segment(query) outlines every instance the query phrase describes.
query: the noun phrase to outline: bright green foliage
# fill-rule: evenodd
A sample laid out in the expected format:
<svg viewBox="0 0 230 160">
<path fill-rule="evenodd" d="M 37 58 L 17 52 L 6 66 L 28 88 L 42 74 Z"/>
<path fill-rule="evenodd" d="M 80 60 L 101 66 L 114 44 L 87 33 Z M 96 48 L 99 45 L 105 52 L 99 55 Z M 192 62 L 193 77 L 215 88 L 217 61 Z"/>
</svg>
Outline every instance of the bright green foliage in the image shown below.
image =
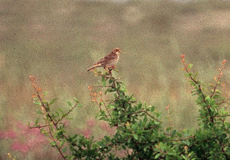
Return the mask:
<svg viewBox="0 0 230 160">
<path fill-rule="evenodd" d="M 56 101 L 55 99 L 48 103 L 42 101 L 37 91 L 38 98 L 35 104 L 44 108 L 38 114 L 44 114 L 45 125 L 41 125 L 37 119 L 33 128 L 40 128 L 42 133 L 46 134 L 50 139 L 50 145 L 57 148 L 63 159 L 152 159 L 180 160 L 211 159 L 230 159 L 230 143 L 229 132 L 230 123 L 226 120 L 230 116 L 227 110 L 223 106 L 228 106 L 228 100 L 221 96 L 221 92 L 217 91 L 217 87 L 220 83 L 220 79 L 222 75 L 223 63 L 218 76 L 215 81 L 217 82 L 208 93 L 204 93 L 205 86 L 196 78 L 197 74 L 193 74 L 190 70 L 193 64 L 185 65 L 184 56 L 181 56 L 182 62 L 184 66 L 183 70 L 187 72 L 185 76 L 189 79 L 190 84 L 193 88 L 192 95 L 197 97 L 196 101 L 198 105 L 200 114 L 198 118 L 199 127 L 195 130 L 188 130 L 178 131 L 172 127 L 162 128 L 161 113 L 156 111 L 154 106 L 149 106 L 140 102 L 136 102 L 134 97 L 127 94 L 127 90 L 123 82 L 112 76 L 112 70 L 101 72 L 94 71 L 95 75 L 101 78 L 100 84 L 96 87 L 98 92 L 94 92 L 94 87 L 89 87 L 93 100 L 99 108 L 98 120 L 105 121 L 111 126 L 116 128 L 116 133 L 112 136 L 105 136 L 102 140 L 98 141 L 94 140 L 94 137 L 86 138 L 82 135 L 66 135 L 65 127 L 61 122 L 75 107 L 80 106 L 79 101 L 75 98 L 75 105 L 67 100 L 67 106 L 72 108 L 66 113 L 61 109 L 56 110 L 52 115 L 48 107 Z M 123 150 L 127 153 L 125 157 L 119 157 L 115 154 L 117 150 Z M 109 98 L 105 100 L 102 97 L 105 93 Z"/>
</svg>

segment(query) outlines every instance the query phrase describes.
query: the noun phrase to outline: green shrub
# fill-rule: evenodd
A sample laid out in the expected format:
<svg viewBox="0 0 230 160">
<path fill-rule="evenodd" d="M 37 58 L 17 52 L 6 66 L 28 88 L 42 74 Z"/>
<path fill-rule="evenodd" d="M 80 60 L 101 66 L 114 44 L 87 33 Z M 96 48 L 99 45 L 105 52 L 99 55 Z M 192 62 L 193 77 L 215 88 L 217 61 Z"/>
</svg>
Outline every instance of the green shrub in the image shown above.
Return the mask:
<svg viewBox="0 0 230 160">
<path fill-rule="evenodd" d="M 140 102 L 136 102 L 134 97 L 127 94 L 127 90 L 124 83 L 112 75 L 112 70 L 102 72 L 94 70 L 94 74 L 101 79 L 99 84 L 95 86 L 89 86 L 88 88 L 92 97 L 92 101 L 100 108 L 97 117 L 100 121 L 105 121 L 112 127 L 116 128 L 114 135 L 109 136 L 105 136 L 100 140 L 95 140 L 93 136 L 87 138 L 81 134 L 70 135 L 66 132 L 64 123 L 62 123 L 63 119 L 68 117 L 72 110 L 77 107 L 81 107 L 78 100 L 74 97 L 75 105 L 68 101 L 67 104 L 70 108 L 66 113 L 60 108 L 51 112 L 51 105 L 55 104 L 56 99 L 49 102 L 44 100 L 45 94 L 40 94 L 42 90 L 36 86 L 35 78 L 31 76 L 30 80 L 33 84 L 36 94 L 33 95 L 36 104 L 41 108 L 37 113 L 43 116 L 43 124 L 39 123 L 39 119 L 36 120 L 34 125 L 29 128 L 39 128 L 42 134 L 46 134 L 52 147 L 56 147 L 63 159 L 164 159 L 168 160 L 183 159 L 230 159 L 229 132 L 230 124 L 226 119 L 230 115 L 226 109 L 228 105 L 228 98 L 223 97 L 217 88 L 220 84 L 220 80 L 223 74 L 224 65 L 226 60 L 223 61 L 217 77 L 214 77 L 215 83 L 210 90 L 197 79 L 197 74 L 193 74 L 190 70 L 193 64 L 186 64 L 184 59 L 185 55 L 181 55 L 181 59 L 184 66 L 182 70 L 186 72 L 185 75 L 193 89 L 191 92 L 193 96 L 197 96 L 196 101 L 199 107 L 199 114 L 198 121 L 199 127 L 196 129 L 187 129 L 182 131 L 178 131 L 171 126 L 164 128 L 162 126 L 161 114 L 155 110 L 155 106 L 149 106 Z M 120 158 L 116 153 L 118 151 L 125 151 L 126 155 Z"/>
</svg>

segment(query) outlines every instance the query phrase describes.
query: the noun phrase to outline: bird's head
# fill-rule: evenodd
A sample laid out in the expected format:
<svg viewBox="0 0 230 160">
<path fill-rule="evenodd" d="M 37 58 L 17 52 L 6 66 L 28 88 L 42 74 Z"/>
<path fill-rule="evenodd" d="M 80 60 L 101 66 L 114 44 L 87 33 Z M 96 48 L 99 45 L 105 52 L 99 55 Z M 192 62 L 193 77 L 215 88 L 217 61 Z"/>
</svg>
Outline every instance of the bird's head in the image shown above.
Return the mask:
<svg viewBox="0 0 230 160">
<path fill-rule="evenodd" d="M 117 48 L 116 48 L 112 50 L 114 51 L 112 52 L 116 53 L 119 52 L 117 53 L 121 52 L 121 49 Z"/>
</svg>

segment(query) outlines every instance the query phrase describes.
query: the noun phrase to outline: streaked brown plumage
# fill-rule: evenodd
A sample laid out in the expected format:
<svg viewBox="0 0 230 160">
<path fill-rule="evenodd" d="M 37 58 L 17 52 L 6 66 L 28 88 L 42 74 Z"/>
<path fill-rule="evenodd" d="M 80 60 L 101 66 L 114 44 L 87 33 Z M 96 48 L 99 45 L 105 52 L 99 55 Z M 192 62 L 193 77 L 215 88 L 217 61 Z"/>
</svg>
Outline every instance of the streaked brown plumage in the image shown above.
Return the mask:
<svg viewBox="0 0 230 160">
<path fill-rule="evenodd" d="M 86 70 L 89 71 L 95 68 L 99 67 L 110 68 L 110 67 L 114 68 L 115 64 L 118 62 L 119 58 L 119 53 L 122 51 L 118 48 L 114 48 L 112 52 L 100 60 L 91 67 L 88 69 Z"/>
</svg>

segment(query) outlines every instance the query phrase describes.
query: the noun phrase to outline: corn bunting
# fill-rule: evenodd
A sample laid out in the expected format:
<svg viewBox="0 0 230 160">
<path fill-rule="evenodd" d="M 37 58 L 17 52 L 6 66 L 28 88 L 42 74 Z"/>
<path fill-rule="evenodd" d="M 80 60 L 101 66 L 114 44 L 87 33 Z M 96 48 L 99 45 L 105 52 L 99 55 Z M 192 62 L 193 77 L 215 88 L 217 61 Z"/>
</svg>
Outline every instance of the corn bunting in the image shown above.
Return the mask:
<svg viewBox="0 0 230 160">
<path fill-rule="evenodd" d="M 118 48 L 114 48 L 112 52 L 103 58 L 101 59 L 91 67 L 88 69 L 86 70 L 89 71 L 97 67 L 112 68 L 112 69 L 114 68 L 116 63 L 118 62 L 119 58 L 119 53 L 122 51 Z"/>
</svg>

